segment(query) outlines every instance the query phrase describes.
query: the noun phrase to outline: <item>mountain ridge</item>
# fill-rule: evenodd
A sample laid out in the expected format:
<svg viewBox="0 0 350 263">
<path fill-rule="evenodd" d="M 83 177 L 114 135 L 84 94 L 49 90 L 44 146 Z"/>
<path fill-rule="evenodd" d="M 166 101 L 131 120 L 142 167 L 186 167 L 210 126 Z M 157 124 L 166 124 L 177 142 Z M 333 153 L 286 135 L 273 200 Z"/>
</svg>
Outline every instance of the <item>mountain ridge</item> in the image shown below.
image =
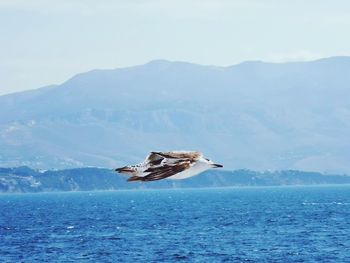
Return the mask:
<svg viewBox="0 0 350 263">
<path fill-rule="evenodd" d="M 154 150 L 191 149 L 201 150 L 212 159 L 220 160 L 230 169 L 248 168 L 256 170 L 295 169 L 326 172 L 350 172 L 350 166 L 347 161 L 350 155 L 347 135 L 350 131 L 350 109 L 348 104 L 350 75 L 350 57 L 332 57 L 309 62 L 276 63 L 248 62 L 226 67 L 204 66 L 184 62 L 156 61 L 133 67 L 105 70 L 95 70 L 76 75 L 62 84 L 26 92 L 0 96 L 0 166 L 28 165 L 39 168 L 64 168 L 84 166 L 97 166 L 112 167 L 141 161 L 148 152 Z"/>
<path fill-rule="evenodd" d="M 157 64 L 161 63 L 168 64 L 174 64 L 172 63 L 192 65 L 203 67 L 210 67 L 220 69 L 229 69 L 245 65 L 263 64 L 266 65 L 277 65 L 275 66 L 284 65 L 303 64 L 307 64 L 327 61 L 336 60 L 341 60 L 345 59 L 350 61 L 350 56 L 331 56 L 329 57 L 321 58 L 313 60 L 303 61 L 298 61 L 276 62 L 272 62 L 260 60 L 249 60 L 243 61 L 239 63 L 225 66 L 213 65 L 211 64 L 205 65 L 193 62 L 179 61 L 175 61 L 164 59 L 155 59 L 145 63 L 131 66 L 123 67 L 119 67 L 107 69 L 93 69 L 83 72 L 77 73 L 60 84 L 51 84 L 41 87 L 33 89 L 18 91 L 11 93 L 0 95 L 0 98 L 3 97 L 30 92 L 32 92 L 51 87 L 56 86 L 60 86 L 73 79 L 80 76 L 91 73 L 96 72 L 112 72 L 122 70 L 130 70 L 152 64 Z"/>
</svg>

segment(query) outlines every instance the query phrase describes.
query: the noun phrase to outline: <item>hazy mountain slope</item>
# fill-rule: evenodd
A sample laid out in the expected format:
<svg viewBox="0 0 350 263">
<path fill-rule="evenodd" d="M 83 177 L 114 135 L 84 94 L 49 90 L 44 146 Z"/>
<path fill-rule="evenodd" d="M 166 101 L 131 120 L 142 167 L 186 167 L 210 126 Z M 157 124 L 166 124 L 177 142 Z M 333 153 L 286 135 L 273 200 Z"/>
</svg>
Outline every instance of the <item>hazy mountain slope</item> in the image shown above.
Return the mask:
<svg viewBox="0 0 350 263">
<path fill-rule="evenodd" d="M 209 156 L 224 163 L 226 168 L 277 169 L 296 169 L 339 172 L 350 172 L 350 141 L 347 136 L 350 132 L 350 57 L 334 57 L 311 62 L 277 64 L 258 62 L 247 62 L 229 67 L 203 66 L 180 62 L 155 61 L 140 66 L 111 70 L 95 70 L 77 75 L 61 85 L 30 91 L 0 97 L 0 166 L 28 165 L 41 168 L 59 168 L 91 165 L 111 167 L 139 161 L 151 150 L 178 149 L 200 149 Z"/>
</svg>

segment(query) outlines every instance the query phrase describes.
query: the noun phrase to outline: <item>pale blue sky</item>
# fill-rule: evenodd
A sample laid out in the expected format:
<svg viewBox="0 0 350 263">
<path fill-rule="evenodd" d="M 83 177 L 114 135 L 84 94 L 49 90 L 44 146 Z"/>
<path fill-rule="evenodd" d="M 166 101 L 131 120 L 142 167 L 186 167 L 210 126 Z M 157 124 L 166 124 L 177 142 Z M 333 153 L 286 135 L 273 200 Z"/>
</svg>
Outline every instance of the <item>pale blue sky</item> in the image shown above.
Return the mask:
<svg viewBox="0 0 350 263">
<path fill-rule="evenodd" d="M 350 1 L 332 0 L 205 0 L 178 0 L 174 1 L 160 0 L 119 0 L 114 1 L 68 0 L 51 1 L 41 0 L 0 0 L 0 95 L 21 90 L 36 88 L 51 84 L 59 84 L 75 74 L 97 68 L 113 68 L 141 64 L 156 59 L 180 60 L 202 64 L 223 65 L 231 65 L 247 60 L 284 61 L 309 60 L 337 55 L 350 55 Z"/>
</svg>

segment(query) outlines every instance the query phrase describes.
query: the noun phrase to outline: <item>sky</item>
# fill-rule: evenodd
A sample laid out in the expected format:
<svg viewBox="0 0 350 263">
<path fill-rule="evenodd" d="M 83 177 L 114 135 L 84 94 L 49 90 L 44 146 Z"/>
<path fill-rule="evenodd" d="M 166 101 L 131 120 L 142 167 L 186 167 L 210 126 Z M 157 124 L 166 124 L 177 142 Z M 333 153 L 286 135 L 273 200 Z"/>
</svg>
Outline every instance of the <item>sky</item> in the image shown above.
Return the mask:
<svg viewBox="0 0 350 263">
<path fill-rule="evenodd" d="M 350 1 L 344 0 L 171 0 L 112 0 L 96 1 L 88 0 L 0 0 L 0 95 L 24 90 L 37 88 L 52 84 L 59 84 L 78 73 L 96 69 L 108 69 L 143 64 L 156 59 L 165 59 L 173 61 L 186 61 L 200 64 L 225 66 L 239 63 L 248 60 L 259 60 L 273 62 L 306 61 L 324 57 L 350 55 Z"/>
</svg>

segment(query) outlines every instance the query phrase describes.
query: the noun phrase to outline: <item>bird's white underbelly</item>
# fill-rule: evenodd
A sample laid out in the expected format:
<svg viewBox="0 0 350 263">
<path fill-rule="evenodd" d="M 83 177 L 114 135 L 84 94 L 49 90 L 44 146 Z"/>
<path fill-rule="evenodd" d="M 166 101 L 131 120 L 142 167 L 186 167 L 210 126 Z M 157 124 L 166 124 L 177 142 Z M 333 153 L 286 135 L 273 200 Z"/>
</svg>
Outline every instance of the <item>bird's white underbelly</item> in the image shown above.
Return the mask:
<svg viewBox="0 0 350 263">
<path fill-rule="evenodd" d="M 177 180 L 184 179 L 197 175 L 202 172 L 206 171 L 208 168 L 204 166 L 200 165 L 194 165 L 194 166 L 186 170 L 174 175 L 167 178 L 168 179 Z"/>
</svg>

